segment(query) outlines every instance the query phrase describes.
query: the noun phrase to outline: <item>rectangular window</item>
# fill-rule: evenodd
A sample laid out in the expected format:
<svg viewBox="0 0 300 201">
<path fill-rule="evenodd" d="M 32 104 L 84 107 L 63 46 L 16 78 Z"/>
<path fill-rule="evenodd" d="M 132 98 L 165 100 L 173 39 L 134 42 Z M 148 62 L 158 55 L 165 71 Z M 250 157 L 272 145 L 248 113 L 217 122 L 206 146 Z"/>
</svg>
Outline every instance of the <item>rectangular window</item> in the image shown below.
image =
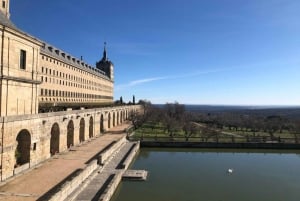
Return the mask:
<svg viewBox="0 0 300 201">
<path fill-rule="evenodd" d="M 20 69 L 24 69 L 25 71 L 26 67 L 26 51 L 24 50 L 20 50 Z"/>
<path fill-rule="evenodd" d="M 6 4 L 5 6 L 5 1 L 2 1 L 2 7 L 5 8 Z"/>
</svg>

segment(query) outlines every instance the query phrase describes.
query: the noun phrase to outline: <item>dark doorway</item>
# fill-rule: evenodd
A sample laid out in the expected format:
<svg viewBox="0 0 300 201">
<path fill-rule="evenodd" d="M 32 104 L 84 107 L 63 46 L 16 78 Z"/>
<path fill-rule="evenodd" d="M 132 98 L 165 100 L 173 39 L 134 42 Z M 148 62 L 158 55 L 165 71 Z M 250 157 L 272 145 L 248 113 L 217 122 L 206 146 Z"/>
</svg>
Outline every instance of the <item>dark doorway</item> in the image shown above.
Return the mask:
<svg viewBox="0 0 300 201">
<path fill-rule="evenodd" d="M 108 128 L 112 127 L 111 126 L 111 116 L 109 112 L 108 117 Z"/>
<path fill-rule="evenodd" d="M 60 132 L 59 125 L 56 123 L 52 125 L 51 131 L 50 146 L 50 150 L 51 156 L 55 154 L 55 153 L 59 153 L 59 144 L 60 138 L 59 140 L 60 134 Z"/>
<path fill-rule="evenodd" d="M 93 136 L 93 117 L 90 117 L 89 124 L 89 138 L 92 138 Z"/>
<path fill-rule="evenodd" d="M 116 126 L 115 121 L 115 112 L 113 112 L 113 127 L 115 127 Z"/>
<path fill-rule="evenodd" d="M 85 122 L 84 118 L 81 118 L 80 122 L 79 137 L 79 142 L 83 142 L 85 139 Z"/>
<path fill-rule="evenodd" d="M 121 111 L 120 116 L 120 123 L 123 123 L 123 111 Z"/>
<path fill-rule="evenodd" d="M 30 131 L 23 129 L 25 130 L 21 130 L 17 136 L 17 138 L 16 139 L 18 144 L 15 152 L 16 162 L 18 165 L 22 165 L 28 163 L 29 163 L 30 159 L 30 152 L 31 140 L 31 136 L 29 132 Z"/>
<path fill-rule="evenodd" d="M 69 122 L 67 128 L 67 147 L 69 148 L 74 145 L 74 124 L 72 120 L 70 121 Z"/>
<path fill-rule="evenodd" d="M 119 112 L 117 112 L 117 125 L 119 125 L 120 121 L 119 116 Z"/>
<path fill-rule="evenodd" d="M 100 121 L 100 132 L 103 133 L 104 131 L 104 121 L 103 114 L 101 114 Z"/>
</svg>

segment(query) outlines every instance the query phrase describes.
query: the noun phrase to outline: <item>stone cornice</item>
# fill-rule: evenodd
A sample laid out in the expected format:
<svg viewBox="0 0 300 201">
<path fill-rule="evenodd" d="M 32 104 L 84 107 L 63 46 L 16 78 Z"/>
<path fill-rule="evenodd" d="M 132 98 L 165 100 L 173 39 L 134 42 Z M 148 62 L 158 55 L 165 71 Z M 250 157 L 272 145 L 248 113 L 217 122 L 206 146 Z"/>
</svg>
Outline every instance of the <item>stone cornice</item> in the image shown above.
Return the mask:
<svg viewBox="0 0 300 201">
<path fill-rule="evenodd" d="M 34 84 L 41 84 L 42 82 L 37 80 L 33 80 L 25 78 L 16 77 L 3 75 L 1 77 L 0 75 L 0 79 L 3 80 L 10 80 L 20 82 Z"/>
<path fill-rule="evenodd" d="M 22 31 L 16 28 L 15 29 L 4 25 L 0 25 L 0 29 L 1 29 L 19 37 L 29 41 L 41 47 L 42 47 L 43 43 L 42 41 Z"/>
</svg>

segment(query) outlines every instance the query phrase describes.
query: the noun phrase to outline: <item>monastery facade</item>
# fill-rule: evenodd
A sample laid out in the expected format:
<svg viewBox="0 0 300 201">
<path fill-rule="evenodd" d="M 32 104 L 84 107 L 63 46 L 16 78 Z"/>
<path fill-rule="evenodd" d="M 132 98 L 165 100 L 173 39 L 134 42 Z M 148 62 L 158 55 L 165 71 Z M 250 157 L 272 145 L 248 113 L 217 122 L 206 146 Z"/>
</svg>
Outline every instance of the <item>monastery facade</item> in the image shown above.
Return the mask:
<svg viewBox="0 0 300 201">
<path fill-rule="evenodd" d="M 9 0 L 1 0 L 0 5 L 0 63 L 1 67 L 0 92 L 0 122 L 1 126 L 0 143 L 0 166 L 1 182 L 25 170 L 33 167 L 37 164 L 46 160 L 56 153 L 67 151 L 72 147 L 92 138 L 101 135 L 107 130 L 121 123 L 126 120 L 130 112 L 138 110 L 140 106 L 124 106 L 99 108 L 99 106 L 113 104 L 114 77 L 113 64 L 107 57 L 106 47 L 104 47 L 103 56 L 101 60 L 97 62 L 95 67 L 88 64 L 81 59 L 76 58 L 67 53 L 32 36 L 19 29 L 10 21 Z"/>
<path fill-rule="evenodd" d="M 0 11 L 0 30 L 2 35 L 0 44 L 1 82 L 1 92 L 0 96 L 1 106 L 0 115 L 5 116 L 27 114 L 36 114 L 39 112 L 45 112 L 50 110 L 60 110 L 68 108 L 92 107 L 110 104 L 113 102 L 113 88 L 114 84 L 113 63 L 107 59 L 106 49 L 104 47 L 103 57 L 95 67 L 88 64 L 81 59 L 76 58 L 69 54 L 30 35 L 17 28 L 9 19 L 9 0 L 3 0 Z"/>
</svg>

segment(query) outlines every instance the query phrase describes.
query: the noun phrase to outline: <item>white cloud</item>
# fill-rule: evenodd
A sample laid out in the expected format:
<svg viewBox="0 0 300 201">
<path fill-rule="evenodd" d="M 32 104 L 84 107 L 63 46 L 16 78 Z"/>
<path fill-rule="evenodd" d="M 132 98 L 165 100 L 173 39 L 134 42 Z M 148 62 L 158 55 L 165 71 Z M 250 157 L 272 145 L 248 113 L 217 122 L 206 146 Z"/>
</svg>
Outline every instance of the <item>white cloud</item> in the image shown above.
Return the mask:
<svg viewBox="0 0 300 201">
<path fill-rule="evenodd" d="M 168 79 L 168 77 L 152 77 L 154 78 L 149 78 L 143 79 L 132 81 L 127 85 L 132 86 L 133 86 L 141 84 L 155 81 L 159 80 Z"/>
<path fill-rule="evenodd" d="M 127 88 L 143 84 L 157 81 L 162 80 L 176 79 L 192 77 L 205 74 L 217 73 L 221 72 L 230 71 L 235 69 L 237 68 L 228 68 L 226 69 L 219 69 L 204 71 L 196 71 L 192 73 L 173 75 L 157 77 L 146 78 L 130 81 L 129 83 L 125 84 L 118 85 L 115 87 L 116 91 L 126 88 Z"/>
<path fill-rule="evenodd" d="M 130 82 L 126 84 L 117 85 L 116 88 L 116 90 L 124 89 L 125 88 L 132 87 L 138 85 L 147 83 L 156 81 L 161 80 L 168 79 L 168 77 L 153 77 L 151 78 L 147 78 L 135 80 Z"/>
</svg>

